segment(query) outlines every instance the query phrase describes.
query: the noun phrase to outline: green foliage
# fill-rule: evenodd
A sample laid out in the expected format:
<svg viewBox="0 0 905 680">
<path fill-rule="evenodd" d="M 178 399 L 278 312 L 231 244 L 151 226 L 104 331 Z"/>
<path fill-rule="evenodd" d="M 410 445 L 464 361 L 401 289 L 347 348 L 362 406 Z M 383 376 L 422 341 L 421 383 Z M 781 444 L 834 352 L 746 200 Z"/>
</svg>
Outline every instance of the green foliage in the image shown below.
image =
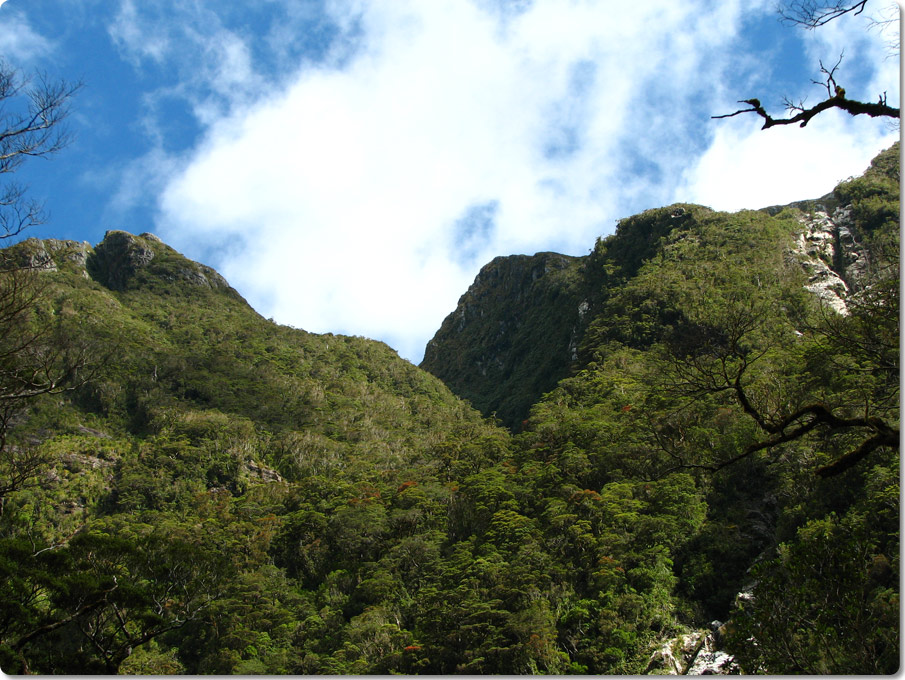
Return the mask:
<svg viewBox="0 0 905 680">
<path fill-rule="evenodd" d="M 724 640 L 748 672 L 888 673 L 898 667 L 899 492 L 897 451 L 890 445 L 863 446 L 899 427 L 898 300 L 897 164 L 888 152 L 863 177 L 840 184 L 835 199 L 851 206 L 854 238 L 869 249 L 869 266 L 852 279 L 847 316 L 833 315 L 810 294 L 791 247 L 802 213 L 797 209 L 720 214 L 699 206 L 676 205 L 628 218 L 585 259 L 546 255 L 495 263 L 466 298 L 489 314 L 458 341 L 445 339 L 444 362 L 506 357 L 472 386 L 519 434 L 486 420 L 432 376 L 402 360 L 388 346 L 361 338 L 311 334 L 262 320 L 211 270 L 190 262 L 153 238 L 116 232 L 81 265 L 68 246 L 52 243 L 58 269 L 39 273 L 48 289 L 39 318 L 65 317 L 84 339 L 109 349 L 106 370 L 74 393 L 40 396 L 15 413 L 6 454 L 28 461 L 28 474 L 0 506 L 0 665 L 6 672 L 170 674 L 635 674 L 643 671 L 654 648 L 679 633 L 730 617 Z M 860 457 L 834 475 L 817 475 L 855 453 Z M 811 417 L 826 411 L 844 426 Z"/>
<path fill-rule="evenodd" d="M 808 521 L 798 530 L 794 539 L 779 546 L 775 559 L 757 565 L 752 576 L 758 581 L 751 596 L 735 614 L 734 643 L 744 667 L 772 673 L 780 671 L 815 674 L 891 674 L 899 669 L 899 617 L 898 464 L 895 469 L 877 467 L 871 472 L 873 492 L 841 517 L 834 513 Z"/>
<path fill-rule="evenodd" d="M 844 205 L 849 203 L 858 229 L 870 239 L 874 239 L 880 236 L 888 236 L 899 229 L 899 144 L 897 143 L 873 160 L 870 167 L 861 177 L 849 179 L 836 187 L 833 196 Z"/>
</svg>

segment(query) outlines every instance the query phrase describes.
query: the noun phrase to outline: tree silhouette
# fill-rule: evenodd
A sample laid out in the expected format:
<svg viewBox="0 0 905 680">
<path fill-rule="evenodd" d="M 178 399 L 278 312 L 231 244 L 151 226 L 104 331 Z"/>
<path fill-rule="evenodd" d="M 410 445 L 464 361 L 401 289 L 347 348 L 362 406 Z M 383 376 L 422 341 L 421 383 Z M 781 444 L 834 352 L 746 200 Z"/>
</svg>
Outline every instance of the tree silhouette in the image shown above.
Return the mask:
<svg viewBox="0 0 905 680">
<path fill-rule="evenodd" d="M 34 451 L 9 446 L 7 438 L 12 421 L 25 402 L 39 395 L 64 391 L 83 383 L 87 376 L 82 370 L 89 364 L 89 348 L 76 341 L 65 326 L 38 311 L 49 301 L 47 282 L 39 274 L 49 264 L 42 258 L 8 250 L 0 254 L 0 501 L 29 480 L 47 461 Z M 69 112 L 69 102 L 81 85 L 50 81 L 44 74 L 27 79 L 5 61 L 0 60 L 0 175 L 12 175 L 30 158 L 47 158 L 67 145 L 71 138 L 64 124 Z M 28 228 L 43 223 L 45 219 L 42 203 L 26 198 L 26 187 L 10 179 L 0 190 L 0 244 L 19 235 Z"/>
</svg>

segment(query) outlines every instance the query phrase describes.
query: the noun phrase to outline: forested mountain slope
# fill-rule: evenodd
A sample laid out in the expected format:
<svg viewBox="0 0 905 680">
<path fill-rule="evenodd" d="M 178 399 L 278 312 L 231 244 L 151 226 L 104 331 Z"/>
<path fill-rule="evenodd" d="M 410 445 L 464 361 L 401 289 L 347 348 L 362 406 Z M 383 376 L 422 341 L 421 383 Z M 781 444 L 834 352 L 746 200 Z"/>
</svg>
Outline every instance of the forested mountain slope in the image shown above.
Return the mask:
<svg viewBox="0 0 905 680">
<path fill-rule="evenodd" d="M 459 372 L 458 392 L 516 422 L 518 435 L 487 421 L 434 377 L 368 339 L 311 334 L 264 320 L 214 271 L 184 258 L 152 236 L 110 232 L 100 245 L 30 240 L 4 251 L 0 310 L 13 309 L 0 340 L 0 493 L 0 668 L 12 673 L 642 673 L 665 641 L 722 620 L 719 643 L 746 672 L 893 673 L 899 666 L 898 146 L 879 156 L 863 177 L 842 183 L 823 203 L 727 214 L 680 204 L 628 218 L 585 259 L 552 254 L 500 259 L 488 265 L 430 347 L 424 362 Z M 60 387 L 22 398 L 8 395 L 55 375 Z"/>
<path fill-rule="evenodd" d="M 442 379 L 457 394 L 468 400 L 485 415 L 493 414 L 507 426 L 517 430 L 533 404 L 557 382 L 581 369 L 589 359 L 585 351 L 594 341 L 584 337 L 588 325 L 596 319 L 596 326 L 607 326 L 606 301 L 636 275 L 643 262 L 662 255 L 663 239 L 680 239 L 706 215 L 711 220 L 731 222 L 735 216 L 715 213 L 701 206 L 677 204 L 621 220 L 614 235 L 598 242 L 588 257 L 570 257 L 553 253 L 498 257 L 484 267 L 427 346 L 421 367 Z M 796 251 L 810 276 L 820 279 L 821 295 L 857 289 L 866 261 L 862 234 L 850 213 L 851 195 L 833 191 L 819 199 L 752 211 L 749 220 L 755 229 L 777 240 L 776 246 Z M 897 163 L 897 146 L 878 157 L 871 172 L 885 177 L 888 163 Z"/>
</svg>

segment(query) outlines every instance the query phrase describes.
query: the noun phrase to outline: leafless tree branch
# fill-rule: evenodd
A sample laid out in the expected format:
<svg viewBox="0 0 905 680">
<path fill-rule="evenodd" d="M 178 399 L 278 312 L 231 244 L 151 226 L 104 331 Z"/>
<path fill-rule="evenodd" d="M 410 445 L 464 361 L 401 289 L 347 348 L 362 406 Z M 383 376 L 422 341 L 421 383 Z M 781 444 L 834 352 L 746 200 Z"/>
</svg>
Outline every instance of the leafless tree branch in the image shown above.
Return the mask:
<svg viewBox="0 0 905 680">
<path fill-rule="evenodd" d="M 847 14 L 857 15 L 862 13 L 869 0 L 859 0 L 855 2 L 839 0 L 830 1 L 822 0 L 794 0 L 779 10 L 783 21 L 809 29 L 817 28 Z"/>
<path fill-rule="evenodd" d="M 71 142 L 71 134 L 63 123 L 69 114 L 69 102 L 81 87 L 81 83 L 52 82 L 45 74 L 38 74 L 32 79 L 26 78 L 0 58 L 0 174 L 14 173 L 28 158 L 47 158 Z M 0 191 L 0 240 L 17 236 L 29 227 L 44 223 L 44 213 L 40 203 L 25 199 L 26 188 L 11 182 Z"/>
</svg>

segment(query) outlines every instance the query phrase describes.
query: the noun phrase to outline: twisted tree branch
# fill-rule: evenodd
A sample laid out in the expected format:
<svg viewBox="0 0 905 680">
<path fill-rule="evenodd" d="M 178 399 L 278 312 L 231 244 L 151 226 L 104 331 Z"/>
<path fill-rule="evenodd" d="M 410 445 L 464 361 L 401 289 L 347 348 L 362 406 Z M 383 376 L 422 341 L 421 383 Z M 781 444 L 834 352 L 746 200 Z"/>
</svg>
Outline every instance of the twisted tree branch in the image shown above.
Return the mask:
<svg viewBox="0 0 905 680">
<path fill-rule="evenodd" d="M 749 104 L 750 108 L 737 110 L 733 113 L 713 116 L 713 119 L 729 118 L 744 113 L 756 113 L 764 119 L 763 130 L 778 125 L 798 124 L 804 128 L 812 118 L 821 112 L 834 108 L 838 108 L 852 115 L 867 115 L 871 117 L 900 117 L 900 109 L 887 105 L 885 93 L 881 95 L 877 103 L 867 103 L 845 98 L 843 89 L 838 87 L 837 95 L 825 100 L 810 108 L 799 110 L 797 114 L 788 118 L 775 118 L 768 114 L 758 99 L 740 100 L 740 103 Z"/>
</svg>

